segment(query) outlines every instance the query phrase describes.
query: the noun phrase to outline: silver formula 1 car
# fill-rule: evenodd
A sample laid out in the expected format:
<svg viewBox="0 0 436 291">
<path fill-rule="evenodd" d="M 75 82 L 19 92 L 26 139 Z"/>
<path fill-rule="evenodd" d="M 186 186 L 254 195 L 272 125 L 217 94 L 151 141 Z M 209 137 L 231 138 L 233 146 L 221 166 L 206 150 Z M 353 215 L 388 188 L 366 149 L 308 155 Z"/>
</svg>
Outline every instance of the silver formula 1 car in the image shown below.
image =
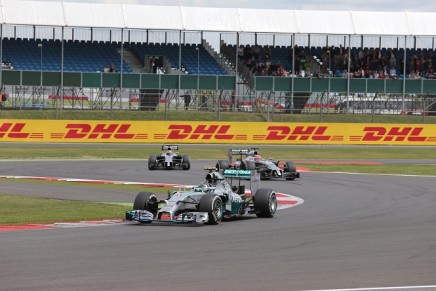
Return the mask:
<svg viewBox="0 0 436 291">
<path fill-rule="evenodd" d="M 261 157 L 257 148 L 252 148 L 248 149 L 230 149 L 228 155 L 228 160 L 219 160 L 216 165 L 217 168 L 221 170 L 229 169 L 246 169 L 251 170 L 256 169 L 260 174 L 261 179 L 265 180 L 273 178 L 283 178 L 287 180 L 295 180 L 296 178 L 300 178 L 300 173 L 296 169 L 296 167 L 293 161 L 285 161 L 270 159 L 265 159 Z M 234 161 L 233 156 L 239 156 Z"/>
<path fill-rule="evenodd" d="M 141 192 L 137 195 L 133 206 L 133 210 L 126 212 L 126 220 L 144 223 L 160 222 L 183 223 L 206 224 L 214 225 L 219 224 L 222 220 L 240 216 L 254 214 L 259 217 L 273 217 L 277 209 L 277 199 L 276 194 L 272 189 L 258 188 L 259 182 L 259 174 L 255 171 L 246 170 L 226 169 L 223 173 L 219 172 L 214 169 L 209 168 L 206 177 L 206 181 L 194 186 L 182 186 L 176 191 L 170 194 L 166 200 L 158 200 L 158 194 L 149 192 Z M 247 195 L 245 189 L 245 185 L 241 185 L 241 180 L 250 179 L 250 187 L 252 187 L 252 194 Z M 232 185 L 234 181 L 238 182 Z"/>
<path fill-rule="evenodd" d="M 151 155 L 148 160 L 148 166 L 149 170 L 164 169 L 168 170 L 177 169 L 190 170 L 190 159 L 189 155 L 181 155 L 178 151 L 178 145 L 163 145 L 161 148 L 162 152 L 157 155 Z"/>
</svg>

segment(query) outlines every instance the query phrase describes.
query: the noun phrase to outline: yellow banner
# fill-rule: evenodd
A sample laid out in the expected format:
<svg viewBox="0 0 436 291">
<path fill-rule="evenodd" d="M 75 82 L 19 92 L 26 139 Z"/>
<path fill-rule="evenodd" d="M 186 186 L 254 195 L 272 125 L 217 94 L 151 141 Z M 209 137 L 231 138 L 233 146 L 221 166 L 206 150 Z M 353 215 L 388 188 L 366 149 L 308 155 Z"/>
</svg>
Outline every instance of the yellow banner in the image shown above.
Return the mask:
<svg viewBox="0 0 436 291">
<path fill-rule="evenodd" d="M 362 124 L 340 123 L 274 123 L 252 122 L 195 122 L 173 121 L 88 121 L 80 120 L 76 121 L 56 120 L 0 120 L 0 140 L 4 142 L 41 142 L 64 143 L 144 143 L 177 144 L 189 143 L 234 144 L 292 144 L 311 145 L 316 144 L 349 145 L 436 145 L 436 125 L 412 124 Z"/>
</svg>

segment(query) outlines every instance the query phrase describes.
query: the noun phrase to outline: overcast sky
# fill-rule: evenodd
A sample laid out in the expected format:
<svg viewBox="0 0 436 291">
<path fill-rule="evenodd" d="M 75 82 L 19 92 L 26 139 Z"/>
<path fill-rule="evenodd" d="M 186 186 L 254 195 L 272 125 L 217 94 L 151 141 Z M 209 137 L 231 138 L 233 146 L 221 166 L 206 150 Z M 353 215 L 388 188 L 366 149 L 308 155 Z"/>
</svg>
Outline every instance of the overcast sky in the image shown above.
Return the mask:
<svg viewBox="0 0 436 291">
<path fill-rule="evenodd" d="M 436 12 L 436 0 L 344 0 L 63 0 L 65 2 L 77 2 L 88 3 L 92 2 L 101 3 L 117 3 L 134 4 L 157 5 L 191 6 L 212 7 L 239 8 L 250 8 L 261 9 L 263 8 L 278 9 L 313 10 L 327 10 L 382 11 L 409 11 L 432 12 Z M 41 0 L 44 1 L 53 1 L 60 2 L 61 0 Z"/>
</svg>

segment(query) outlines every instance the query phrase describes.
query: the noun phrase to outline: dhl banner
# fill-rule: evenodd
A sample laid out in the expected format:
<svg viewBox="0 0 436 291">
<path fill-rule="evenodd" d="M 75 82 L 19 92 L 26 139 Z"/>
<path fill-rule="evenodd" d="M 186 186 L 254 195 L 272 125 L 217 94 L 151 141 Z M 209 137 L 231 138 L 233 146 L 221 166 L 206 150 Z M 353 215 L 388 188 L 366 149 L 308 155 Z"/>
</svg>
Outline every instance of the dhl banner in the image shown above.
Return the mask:
<svg viewBox="0 0 436 291">
<path fill-rule="evenodd" d="M 0 120 L 0 142 L 42 142 L 65 143 L 153 143 L 186 144 L 190 143 L 219 144 L 290 144 L 311 145 L 316 144 L 349 145 L 436 145 L 436 125 L 414 124 L 371 124 L 333 123 L 285 123 L 241 122 L 199 122 L 177 121 L 89 121 L 79 120 L 75 121 L 61 120 Z"/>
</svg>

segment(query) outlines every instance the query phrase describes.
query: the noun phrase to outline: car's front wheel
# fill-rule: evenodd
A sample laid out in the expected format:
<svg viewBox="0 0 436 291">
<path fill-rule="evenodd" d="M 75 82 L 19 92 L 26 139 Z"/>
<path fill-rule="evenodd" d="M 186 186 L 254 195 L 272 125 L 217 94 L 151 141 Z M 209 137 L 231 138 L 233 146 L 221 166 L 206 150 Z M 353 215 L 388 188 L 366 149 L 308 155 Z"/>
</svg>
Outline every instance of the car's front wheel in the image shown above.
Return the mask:
<svg viewBox="0 0 436 291">
<path fill-rule="evenodd" d="M 271 189 L 269 189 L 261 188 L 256 191 L 254 198 L 254 206 L 256 214 L 259 217 L 266 218 L 272 218 L 277 210 L 277 197 L 275 192 Z"/>
<path fill-rule="evenodd" d="M 156 169 L 157 161 L 157 157 L 154 155 L 153 155 L 149 157 L 148 162 L 148 166 L 149 170 L 154 170 Z"/>
<path fill-rule="evenodd" d="M 223 217 L 223 203 L 221 199 L 218 195 L 212 194 L 206 194 L 201 197 L 199 205 L 199 212 L 207 212 L 209 217 L 209 221 L 205 224 L 215 225 L 219 224 L 221 221 Z"/>
<path fill-rule="evenodd" d="M 158 211 L 158 200 L 156 194 L 151 192 L 141 192 L 139 193 L 138 193 L 134 201 L 133 208 L 135 210 L 145 210 L 151 212 L 155 217 Z"/>
<path fill-rule="evenodd" d="M 185 170 L 189 170 L 190 168 L 190 156 L 188 155 L 183 155 L 182 169 Z"/>
<path fill-rule="evenodd" d="M 288 173 L 286 177 L 287 180 L 296 180 L 294 179 L 298 176 L 296 174 L 297 172 L 295 163 L 291 161 L 286 161 L 285 165 L 284 172 L 288 172 Z"/>
</svg>

